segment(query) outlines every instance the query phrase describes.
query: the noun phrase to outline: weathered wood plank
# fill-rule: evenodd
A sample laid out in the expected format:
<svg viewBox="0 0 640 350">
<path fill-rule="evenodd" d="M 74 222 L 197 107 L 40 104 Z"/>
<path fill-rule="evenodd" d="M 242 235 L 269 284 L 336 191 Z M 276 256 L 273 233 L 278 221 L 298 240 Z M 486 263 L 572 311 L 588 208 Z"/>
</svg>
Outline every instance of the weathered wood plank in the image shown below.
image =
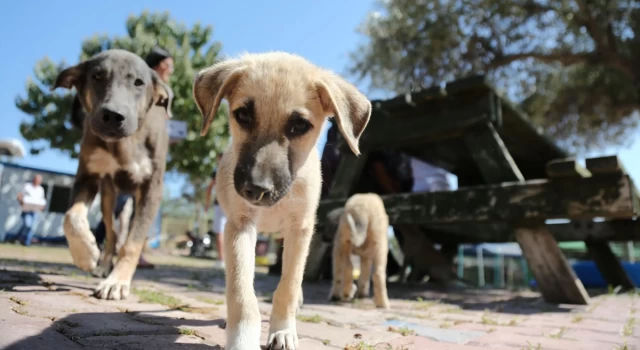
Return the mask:
<svg viewBox="0 0 640 350">
<path fill-rule="evenodd" d="M 464 107 L 458 106 L 446 108 L 438 112 L 427 115 L 428 111 L 423 111 L 417 108 L 414 116 L 402 118 L 402 116 L 392 115 L 383 110 L 374 110 L 371 120 L 361 138 L 359 147 L 364 151 L 392 147 L 413 146 L 459 136 L 467 129 L 472 126 L 490 120 L 490 107 L 488 99 L 479 104 Z M 346 151 L 347 144 L 340 142 L 340 147 Z"/>
<path fill-rule="evenodd" d="M 633 181 L 626 175 L 566 180 L 532 180 L 524 182 L 462 188 L 456 191 L 444 192 L 412 193 L 398 194 L 382 196 L 391 224 L 427 224 L 473 222 L 511 222 L 519 220 L 543 220 L 556 218 L 579 219 L 592 219 L 596 217 L 626 219 L 637 215 L 635 191 L 631 191 Z M 322 200 L 318 212 L 318 218 L 332 209 L 344 205 L 346 198 Z"/>
<path fill-rule="evenodd" d="M 491 122 L 486 122 L 481 125 L 479 125 L 464 136 L 465 143 L 472 158 L 480 170 L 484 178 L 487 183 L 494 183 L 511 182 L 515 181 L 522 182 L 524 178 L 499 135 Z"/>
<path fill-rule="evenodd" d="M 549 178 L 584 178 L 591 177 L 591 173 L 577 162 L 575 158 L 568 158 L 562 159 L 554 160 L 548 163 L 546 168 L 547 174 Z"/>
<path fill-rule="evenodd" d="M 627 173 L 624 167 L 616 154 L 612 156 L 608 156 L 593 158 L 586 159 L 585 163 L 587 168 L 593 175 L 614 174 L 625 174 Z"/>
<path fill-rule="evenodd" d="M 607 284 L 616 287 L 621 286 L 625 290 L 635 289 L 635 285 L 622 266 L 618 258 L 616 257 L 607 241 L 591 239 L 587 239 L 585 242 L 587 249 Z"/>
<path fill-rule="evenodd" d="M 519 243 L 522 249 L 523 253 L 534 276 L 542 294 L 547 301 L 554 303 L 561 303 L 585 305 L 589 303 L 590 299 L 580 280 L 576 276 L 574 271 L 568 264 L 557 243 L 544 223 L 538 223 L 525 226 L 521 226 L 516 229 L 516 239 Z M 535 250 L 530 248 L 535 246 Z"/>
</svg>

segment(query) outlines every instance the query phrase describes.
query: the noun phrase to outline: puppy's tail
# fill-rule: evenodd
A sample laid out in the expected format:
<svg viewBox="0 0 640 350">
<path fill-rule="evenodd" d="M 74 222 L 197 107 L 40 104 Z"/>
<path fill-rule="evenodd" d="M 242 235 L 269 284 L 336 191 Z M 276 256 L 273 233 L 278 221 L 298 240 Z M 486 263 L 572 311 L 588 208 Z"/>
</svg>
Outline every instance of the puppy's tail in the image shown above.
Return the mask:
<svg viewBox="0 0 640 350">
<path fill-rule="evenodd" d="M 365 243 L 364 242 L 366 238 L 367 229 L 367 225 L 366 220 L 362 220 L 360 217 L 356 218 L 351 212 L 345 212 L 345 218 L 349 227 L 351 235 L 351 241 L 353 246 L 358 247 Z"/>
</svg>

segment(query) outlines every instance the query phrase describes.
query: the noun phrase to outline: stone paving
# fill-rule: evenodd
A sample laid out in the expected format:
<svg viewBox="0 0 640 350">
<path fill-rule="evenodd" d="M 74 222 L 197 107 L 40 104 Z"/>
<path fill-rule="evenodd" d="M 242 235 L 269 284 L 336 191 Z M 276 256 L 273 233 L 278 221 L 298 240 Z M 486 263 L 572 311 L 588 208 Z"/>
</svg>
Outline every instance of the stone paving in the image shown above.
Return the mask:
<svg viewBox="0 0 640 350">
<path fill-rule="evenodd" d="M 148 260 L 158 264 L 155 270 L 139 270 L 134 281 L 132 297 L 124 301 L 101 301 L 92 297 L 91 293 L 98 280 L 87 276 L 74 268 L 65 248 L 27 248 L 0 244 L 0 349 L 82 349 L 86 348 L 121 349 L 224 349 L 224 319 L 225 315 L 223 271 L 212 267 L 212 261 L 151 255 Z M 359 350 L 398 350 L 563 349 L 640 349 L 640 293 L 617 294 L 607 293 L 595 296 L 591 305 L 583 307 L 546 304 L 535 292 L 514 292 L 480 289 L 439 289 L 429 286 L 412 286 L 389 284 L 391 309 L 383 311 L 375 309 L 370 299 L 347 304 L 332 304 L 325 302 L 329 286 L 326 282 L 304 284 L 305 302 L 298 317 L 298 332 L 301 350 L 325 350 L 336 349 Z M 269 301 L 278 279 L 260 272 L 255 278 L 263 320 L 262 341 L 266 342 L 271 305 Z"/>
</svg>

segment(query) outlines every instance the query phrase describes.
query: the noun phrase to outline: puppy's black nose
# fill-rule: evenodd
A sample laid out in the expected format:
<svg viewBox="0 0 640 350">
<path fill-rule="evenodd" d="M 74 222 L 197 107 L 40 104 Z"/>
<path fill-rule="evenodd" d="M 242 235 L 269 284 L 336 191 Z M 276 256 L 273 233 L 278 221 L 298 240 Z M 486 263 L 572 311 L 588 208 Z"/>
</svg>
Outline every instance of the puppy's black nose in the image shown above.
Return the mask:
<svg viewBox="0 0 640 350">
<path fill-rule="evenodd" d="M 250 201 L 260 201 L 264 198 L 268 197 L 273 190 L 273 186 L 266 183 L 246 183 L 242 189 L 242 196 L 246 199 Z"/>
<path fill-rule="evenodd" d="M 102 119 L 105 124 L 110 127 L 115 128 L 119 128 L 123 123 L 125 119 L 125 117 L 121 114 L 117 112 L 110 109 L 105 108 L 102 112 Z"/>
</svg>

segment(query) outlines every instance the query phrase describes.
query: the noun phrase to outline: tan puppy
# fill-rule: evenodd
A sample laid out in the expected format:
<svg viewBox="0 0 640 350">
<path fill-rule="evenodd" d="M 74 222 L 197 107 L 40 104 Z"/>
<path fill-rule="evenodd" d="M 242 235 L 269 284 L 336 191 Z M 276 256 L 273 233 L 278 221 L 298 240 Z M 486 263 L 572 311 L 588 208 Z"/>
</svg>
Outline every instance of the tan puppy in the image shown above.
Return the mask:
<svg viewBox="0 0 640 350">
<path fill-rule="evenodd" d="M 261 318 L 253 285 L 254 276 L 256 232 L 282 232 L 285 243 L 282 276 L 274 295 L 267 347 L 273 349 L 297 349 L 296 310 L 299 303 L 303 273 L 315 224 L 321 186 L 320 160 L 315 145 L 327 117 L 336 116 L 340 130 L 354 153 L 359 154 L 358 141 L 370 118 L 371 102 L 353 86 L 338 76 L 314 65 L 299 56 L 280 52 L 259 54 L 247 54 L 237 59 L 226 60 L 198 73 L 194 83 L 194 97 L 203 117 L 202 136 L 206 133 L 223 97 L 229 102 L 232 142 L 220 161 L 217 177 L 219 203 L 229 218 L 225 227 L 226 293 L 228 307 L 226 348 L 232 350 L 259 349 Z"/>
<path fill-rule="evenodd" d="M 359 298 L 369 297 L 370 281 L 373 268 L 374 304 L 379 308 L 389 308 L 386 284 L 386 272 L 388 248 L 388 234 L 389 220 L 382 199 L 377 194 L 371 193 L 353 195 L 346 203 L 344 208 L 335 210 L 329 215 L 340 215 L 338 226 L 334 240 L 332 259 L 333 263 L 333 283 L 329 298 L 332 301 L 349 301 L 355 296 Z M 360 274 L 357 287 L 352 283 L 353 269 L 351 258 L 351 253 L 360 257 Z"/>
</svg>

